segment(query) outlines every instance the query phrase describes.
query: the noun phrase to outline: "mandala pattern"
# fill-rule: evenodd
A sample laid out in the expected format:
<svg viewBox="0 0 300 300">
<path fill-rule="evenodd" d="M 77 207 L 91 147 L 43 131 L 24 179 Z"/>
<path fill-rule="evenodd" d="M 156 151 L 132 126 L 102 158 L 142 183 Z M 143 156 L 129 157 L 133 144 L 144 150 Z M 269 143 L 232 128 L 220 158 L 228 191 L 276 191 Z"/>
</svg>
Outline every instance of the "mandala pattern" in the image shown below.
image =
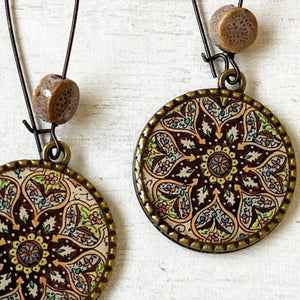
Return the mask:
<svg viewBox="0 0 300 300">
<path fill-rule="evenodd" d="M 231 95 L 226 96 L 217 92 L 210 96 L 206 91 L 207 95 L 190 97 L 171 109 L 157 121 L 142 149 L 139 171 L 147 200 L 140 198 L 146 204 L 148 200 L 161 219 L 171 228 L 195 241 L 212 244 L 219 244 L 238 241 L 248 238 L 266 226 L 278 211 L 284 200 L 289 186 L 290 178 L 290 164 L 285 143 L 276 127 L 263 112 L 255 108 L 241 97 L 236 98 Z"/>
<path fill-rule="evenodd" d="M 2 172 L 0 176 L 0 299 L 18 299 L 22 300 L 41 299 L 54 300 L 58 299 L 79 300 L 86 299 L 102 279 L 107 264 L 109 252 L 109 232 L 106 217 L 95 198 L 83 185 L 73 178 L 56 170 L 38 167 L 27 166 Z"/>
</svg>

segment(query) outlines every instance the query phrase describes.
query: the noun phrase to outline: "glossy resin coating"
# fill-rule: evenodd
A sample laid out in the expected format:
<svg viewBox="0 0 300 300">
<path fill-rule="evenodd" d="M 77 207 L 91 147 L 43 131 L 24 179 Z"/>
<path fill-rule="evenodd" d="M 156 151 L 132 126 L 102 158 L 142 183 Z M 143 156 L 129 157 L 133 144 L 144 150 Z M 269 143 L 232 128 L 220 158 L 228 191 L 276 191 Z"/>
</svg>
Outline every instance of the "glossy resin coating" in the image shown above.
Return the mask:
<svg viewBox="0 0 300 300">
<path fill-rule="evenodd" d="M 88 181 L 79 174 L 64 166 L 40 161 L 21 161 L 8 164 L 0 168 L 0 295 L 0 299 L 67 299 L 72 300 L 97 299 L 105 285 L 112 269 L 115 255 L 115 233 L 113 221 L 108 208 L 102 197 Z"/>
<path fill-rule="evenodd" d="M 276 226 L 283 216 L 292 197 L 296 174 L 294 153 L 288 136 L 276 117 L 258 102 L 241 93 L 217 89 L 192 92 L 177 98 L 166 105 L 151 119 L 141 135 L 137 148 L 134 164 L 134 178 L 137 195 L 148 217 L 165 235 L 183 245 L 196 250 L 211 252 L 223 252 L 236 250 L 249 246 L 262 238 Z"/>
</svg>

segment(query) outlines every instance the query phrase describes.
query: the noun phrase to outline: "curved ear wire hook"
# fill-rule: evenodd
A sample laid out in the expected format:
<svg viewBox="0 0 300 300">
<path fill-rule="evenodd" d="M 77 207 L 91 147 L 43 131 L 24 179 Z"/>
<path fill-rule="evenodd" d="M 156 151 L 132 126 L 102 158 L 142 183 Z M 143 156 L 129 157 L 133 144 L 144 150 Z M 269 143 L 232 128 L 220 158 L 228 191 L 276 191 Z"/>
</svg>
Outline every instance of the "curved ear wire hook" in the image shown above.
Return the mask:
<svg viewBox="0 0 300 300">
<path fill-rule="evenodd" d="M 204 46 L 206 54 L 202 53 L 202 57 L 204 55 L 205 59 L 207 56 L 207 61 L 205 62 L 208 62 L 210 66 L 213 78 L 216 78 L 217 76 L 215 68 L 211 54 L 208 43 L 202 20 L 201 17 L 197 2 L 197 0 L 192 0 L 192 2 L 195 14 L 199 28 L 202 39 Z"/>
<path fill-rule="evenodd" d="M 201 54 L 202 58 L 203 58 L 204 62 L 209 63 L 211 69 L 212 75 L 215 79 L 217 77 L 215 67 L 213 62 L 217 59 L 221 58 L 224 60 L 225 66 L 225 70 L 229 70 L 229 65 L 231 64 L 236 73 L 233 80 L 229 78 L 225 79 L 229 84 L 233 85 L 237 83 L 241 80 L 241 73 L 239 68 L 234 59 L 235 54 L 224 51 L 212 56 L 209 47 L 206 34 L 204 28 L 202 20 L 200 14 L 199 8 L 197 4 L 197 0 L 192 0 L 193 6 L 198 24 L 200 32 L 204 46 L 206 54 L 204 53 Z M 243 0 L 239 0 L 238 6 L 242 8 L 243 2 Z"/>
<path fill-rule="evenodd" d="M 35 139 L 38 150 L 39 153 L 41 158 L 42 147 L 37 128 L 32 109 L 30 103 L 29 95 L 27 89 L 23 72 L 21 65 L 15 39 L 14 34 L 11 17 L 9 5 L 9 1 L 5 0 L 5 5 L 7 21 L 10 38 L 13 50 L 15 60 L 20 80 L 25 100 L 26 105 L 28 112 L 31 124 L 31 126 L 24 120 L 23 122 L 29 131 L 34 134 Z"/>
<path fill-rule="evenodd" d="M 56 136 L 55 131 L 57 125 L 53 124 L 50 129 L 38 129 L 36 123 L 30 101 L 28 90 L 26 84 L 19 53 L 18 48 L 16 42 L 12 21 L 10 9 L 9 0 L 5 0 L 5 5 L 6 15 L 9 33 L 15 60 L 22 89 L 31 125 L 25 120 L 23 120 L 23 123 L 28 130 L 34 135 L 40 158 L 42 159 L 42 146 L 40 138 L 40 134 L 50 134 L 51 138 L 56 144 L 57 151 L 55 155 L 53 155 L 53 159 L 57 159 L 61 154 L 61 150 L 59 146 L 59 142 Z M 62 74 L 62 78 L 65 79 L 67 73 L 73 42 L 77 20 L 79 5 L 79 0 L 75 0 L 72 22 L 69 38 L 65 60 Z"/>
<path fill-rule="evenodd" d="M 67 50 L 66 54 L 65 61 L 62 74 L 62 78 L 65 79 L 66 77 L 67 72 L 70 58 L 72 48 L 75 32 L 77 20 L 78 13 L 79 7 L 79 0 L 75 0 L 74 9 L 73 13 L 72 22 L 69 38 Z"/>
</svg>

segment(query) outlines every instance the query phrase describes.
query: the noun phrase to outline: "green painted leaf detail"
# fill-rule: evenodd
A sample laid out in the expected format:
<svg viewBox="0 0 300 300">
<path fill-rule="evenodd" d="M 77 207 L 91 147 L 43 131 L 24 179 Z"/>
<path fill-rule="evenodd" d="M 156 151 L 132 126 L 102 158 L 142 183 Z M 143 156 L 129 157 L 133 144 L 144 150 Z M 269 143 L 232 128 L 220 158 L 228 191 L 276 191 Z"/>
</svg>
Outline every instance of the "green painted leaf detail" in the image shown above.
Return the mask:
<svg viewBox="0 0 300 300">
<path fill-rule="evenodd" d="M 2 190 L 2 189 L 10 184 L 10 181 L 6 179 L 1 179 L 0 182 L 0 190 Z"/>
<path fill-rule="evenodd" d="M 33 179 L 35 181 L 40 183 L 44 183 L 45 181 L 45 176 L 37 175 L 38 176 L 34 176 Z"/>
<path fill-rule="evenodd" d="M 266 131 L 270 133 L 278 139 L 280 139 L 280 136 L 277 130 L 269 121 L 266 116 L 259 112 L 256 112 L 261 122 L 261 126 L 259 130 L 259 132 L 264 131 Z"/>
<path fill-rule="evenodd" d="M 159 154 L 161 153 L 157 150 L 157 146 L 156 141 L 154 136 L 150 141 L 148 145 L 149 145 L 149 148 L 151 148 L 151 152 L 150 156 L 146 156 L 144 159 L 146 160 L 146 163 L 149 169 L 151 170 L 154 158 Z M 148 153 L 147 151 L 146 154 Z"/>
<path fill-rule="evenodd" d="M 227 234 L 222 232 L 222 233 L 219 234 L 219 236 L 223 239 L 227 237 L 229 235 Z"/>
<path fill-rule="evenodd" d="M 87 219 L 89 215 L 89 212 L 82 206 L 80 206 L 81 216 L 85 219 Z"/>
</svg>

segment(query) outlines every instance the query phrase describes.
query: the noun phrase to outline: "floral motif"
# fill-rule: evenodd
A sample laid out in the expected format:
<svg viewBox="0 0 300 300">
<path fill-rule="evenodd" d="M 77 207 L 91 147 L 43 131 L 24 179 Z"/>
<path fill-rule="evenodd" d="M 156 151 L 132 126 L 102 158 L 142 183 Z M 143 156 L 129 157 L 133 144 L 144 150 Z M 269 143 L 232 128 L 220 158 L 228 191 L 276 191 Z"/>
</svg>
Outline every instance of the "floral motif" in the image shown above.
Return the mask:
<svg viewBox="0 0 300 300">
<path fill-rule="evenodd" d="M 89 216 L 89 219 L 92 225 L 98 224 L 98 225 L 102 223 L 102 221 L 103 217 L 96 211 L 94 211 L 92 215 L 91 213 Z"/>
<path fill-rule="evenodd" d="M 187 186 L 179 185 L 175 182 L 169 181 L 168 182 L 162 181 L 158 181 L 155 189 L 157 192 L 155 195 L 158 201 L 156 202 L 157 208 L 161 215 L 171 220 L 173 219 L 179 222 L 184 222 L 190 218 L 191 218 L 192 214 L 190 199 L 191 186 Z"/>
<path fill-rule="evenodd" d="M 162 202 L 159 202 L 157 206 L 158 206 L 158 211 L 163 215 L 165 215 L 168 211 L 170 207 L 167 203 L 166 201 Z"/>
<path fill-rule="evenodd" d="M 142 174 L 143 182 L 146 187 L 147 198 L 152 202 L 163 219 L 173 228 L 180 225 L 180 233 L 202 242 L 215 243 L 231 242 L 246 238 L 259 230 L 269 222 L 278 210 L 284 198 L 289 182 L 289 166 L 286 148 L 276 128 L 264 114 L 242 100 L 231 97 L 217 96 L 204 97 L 192 97 L 166 113 L 154 127 L 144 148 Z"/>
<path fill-rule="evenodd" d="M 205 170 L 204 175 L 208 177 L 210 182 L 213 183 L 217 182 L 220 184 L 224 184 L 226 180 L 228 181 L 232 181 L 232 176 L 238 171 L 237 168 L 238 161 L 235 157 L 235 153 L 230 151 L 229 147 L 223 147 L 223 148 L 219 145 L 217 145 L 214 150 L 209 149 L 206 154 L 202 156 L 203 163 L 201 165 L 201 169 Z"/>
<path fill-rule="evenodd" d="M 219 241 L 219 234 L 215 232 L 210 232 L 207 238 L 207 240 L 211 242 L 211 243 L 215 243 Z"/>
<path fill-rule="evenodd" d="M 104 215 L 93 196 L 79 183 L 60 172 L 46 169 L 27 168 L 7 171 L 0 175 L 0 207 L 7 207 L 0 211 L 0 289 L 1 299 L 52 299 L 62 299 L 81 300 L 85 299 L 101 280 L 108 253 L 108 232 Z"/>
<path fill-rule="evenodd" d="M 269 218 L 265 217 L 263 218 L 259 221 L 260 226 L 263 227 L 266 225 L 269 220 Z"/>
<path fill-rule="evenodd" d="M 51 173 L 47 175 L 45 175 L 45 180 L 46 184 L 49 184 L 54 185 L 56 183 L 57 179 L 57 177 L 53 174 L 55 173 Z"/>
<path fill-rule="evenodd" d="M 40 236 L 36 237 L 34 233 L 30 233 L 27 237 L 25 236 L 19 236 L 17 240 L 13 242 L 13 248 L 10 249 L 9 253 L 12 257 L 11 261 L 15 266 L 16 271 L 22 271 L 26 274 L 29 274 L 33 272 L 39 272 L 42 266 L 45 266 L 47 263 L 47 257 L 49 256 L 49 252 L 47 251 L 48 245 L 44 242 L 43 237 Z"/>
</svg>

